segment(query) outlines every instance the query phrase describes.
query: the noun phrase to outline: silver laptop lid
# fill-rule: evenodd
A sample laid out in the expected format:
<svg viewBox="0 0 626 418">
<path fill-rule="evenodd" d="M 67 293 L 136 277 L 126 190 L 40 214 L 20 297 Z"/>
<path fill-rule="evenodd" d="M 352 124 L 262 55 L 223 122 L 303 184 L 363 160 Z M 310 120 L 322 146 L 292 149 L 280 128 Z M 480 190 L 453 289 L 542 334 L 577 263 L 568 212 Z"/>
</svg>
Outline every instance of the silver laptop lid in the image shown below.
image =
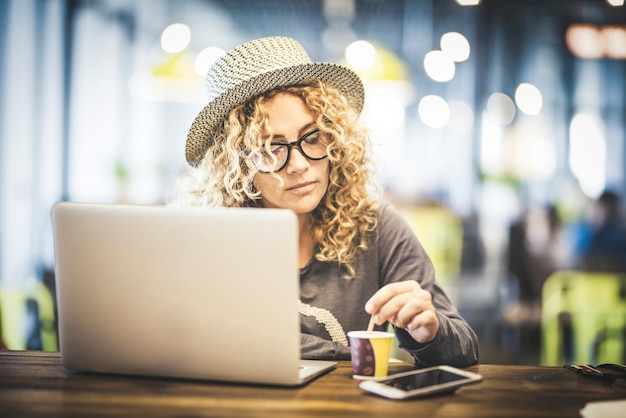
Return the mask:
<svg viewBox="0 0 626 418">
<path fill-rule="evenodd" d="M 297 261 L 297 219 L 292 211 L 273 209 L 184 209 L 159 206 L 136 206 L 69 203 L 57 203 L 52 210 L 54 234 L 60 345 L 64 366 L 73 370 L 273 384 L 297 384 L 300 349 L 298 304 L 299 288 Z"/>
</svg>

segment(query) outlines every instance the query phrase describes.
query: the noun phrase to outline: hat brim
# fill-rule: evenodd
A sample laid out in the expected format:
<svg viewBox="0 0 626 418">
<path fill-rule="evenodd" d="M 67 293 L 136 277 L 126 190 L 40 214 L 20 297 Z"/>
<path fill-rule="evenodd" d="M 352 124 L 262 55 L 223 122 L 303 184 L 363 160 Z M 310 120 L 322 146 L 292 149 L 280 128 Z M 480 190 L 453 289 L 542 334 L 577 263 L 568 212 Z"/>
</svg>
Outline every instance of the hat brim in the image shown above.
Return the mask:
<svg viewBox="0 0 626 418">
<path fill-rule="evenodd" d="M 247 79 L 217 97 L 202 109 L 191 125 L 187 138 L 185 152 L 187 162 L 194 167 L 199 164 L 210 145 L 212 134 L 223 121 L 231 110 L 254 97 L 280 87 L 300 84 L 309 79 L 318 79 L 328 83 L 338 89 L 346 98 L 358 115 L 363 108 L 364 96 L 364 89 L 362 81 L 354 71 L 342 65 L 331 63 L 307 63 L 272 70 Z"/>
</svg>

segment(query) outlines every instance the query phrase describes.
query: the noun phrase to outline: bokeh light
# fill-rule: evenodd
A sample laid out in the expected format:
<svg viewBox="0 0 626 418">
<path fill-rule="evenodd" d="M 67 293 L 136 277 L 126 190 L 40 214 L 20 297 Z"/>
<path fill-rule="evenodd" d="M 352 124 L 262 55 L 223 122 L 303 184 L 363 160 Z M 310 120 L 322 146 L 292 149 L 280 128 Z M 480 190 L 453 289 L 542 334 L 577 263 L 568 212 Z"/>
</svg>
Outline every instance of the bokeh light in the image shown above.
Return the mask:
<svg viewBox="0 0 626 418">
<path fill-rule="evenodd" d="M 520 83 L 515 92 L 515 101 L 520 111 L 528 115 L 536 115 L 540 113 L 543 103 L 542 95 L 538 88 L 529 83 Z"/>
<path fill-rule="evenodd" d="M 450 117 L 450 109 L 448 104 L 442 97 L 435 95 L 427 95 L 421 99 L 418 105 L 418 113 L 420 118 L 425 125 L 434 128 L 440 128 L 445 126 L 448 124 Z"/>
<path fill-rule="evenodd" d="M 346 47 L 345 54 L 346 59 L 349 65 L 358 70 L 365 70 L 373 66 L 376 61 L 377 55 L 375 48 L 371 43 L 363 40 L 360 40 L 353 42 Z"/>
<path fill-rule="evenodd" d="M 582 191 L 588 196 L 595 199 L 601 194 L 605 187 L 606 177 L 606 142 L 604 134 L 603 124 L 599 118 L 589 114 L 579 113 L 574 116 L 570 125 L 569 139 L 570 143 L 569 156 L 569 164 L 572 172 L 577 179 Z"/>
<path fill-rule="evenodd" d="M 588 59 L 593 59 L 602 58 L 604 51 L 604 41 L 603 36 L 599 28 L 590 24 L 576 24 L 571 26 L 567 29 L 565 38 L 566 44 L 571 53 L 579 58 Z"/>
<path fill-rule="evenodd" d="M 503 125 L 507 125 L 511 124 L 515 117 L 516 112 L 515 109 L 515 105 L 512 99 L 503 93 L 495 92 L 489 98 L 487 104 L 487 111 L 490 116 L 499 123 Z"/>
<path fill-rule="evenodd" d="M 622 26 L 611 25 L 603 27 L 602 33 L 604 37 L 605 50 L 605 54 L 608 58 L 615 59 L 626 59 L 626 27 Z"/>
<path fill-rule="evenodd" d="M 448 32 L 443 35 L 440 42 L 441 50 L 455 62 L 462 62 L 467 60 L 470 55 L 470 45 L 467 39 L 461 34 L 457 32 Z"/>
<path fill-rule="evenodd" d="M 179 23 L 169 25 L 162 33 L 161 38 L 161 46 L 164 51 L 170 53 L 178 53 L 183 51 L 189 44 L 191 37 L 191 33 L 190 29 L 187 25 Z"/>
<path fill-rule="evenodd" d="M 428 76 L 435 81 L 442 82 L 446 82 L 452 79 L 455 74 L 455 64 L 449 56 L 442 51 L 438 50 L 427 52 L 424 59 L 424 67 Z"/>
<path fill-rule="evenodd" d="M 196 57 L 195 64 L 195 69 L 196 73 L 203 77 L 206 75 L 211 65 L 225 53 L 223 49 L 216 47 L 207 47 L 198 53 Z"/>
</svg>

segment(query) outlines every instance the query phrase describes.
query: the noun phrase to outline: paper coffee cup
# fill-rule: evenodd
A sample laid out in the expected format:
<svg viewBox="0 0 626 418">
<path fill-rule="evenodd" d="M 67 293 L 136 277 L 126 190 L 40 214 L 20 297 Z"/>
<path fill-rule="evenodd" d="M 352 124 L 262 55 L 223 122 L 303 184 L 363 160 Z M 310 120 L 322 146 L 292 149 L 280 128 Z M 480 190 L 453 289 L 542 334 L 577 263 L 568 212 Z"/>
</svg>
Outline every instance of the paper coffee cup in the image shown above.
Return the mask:
<svg viewBox="0 0 626 418">
<path fill-rule="evenodd" d="M 392 341 L 394 337 L 394 333 L 379 331 L 350 331 L 347 335 L 350 341 L 351 359 L 354 379 L 370 379 L 388 376 L 388 366 Z"/>
</svg>

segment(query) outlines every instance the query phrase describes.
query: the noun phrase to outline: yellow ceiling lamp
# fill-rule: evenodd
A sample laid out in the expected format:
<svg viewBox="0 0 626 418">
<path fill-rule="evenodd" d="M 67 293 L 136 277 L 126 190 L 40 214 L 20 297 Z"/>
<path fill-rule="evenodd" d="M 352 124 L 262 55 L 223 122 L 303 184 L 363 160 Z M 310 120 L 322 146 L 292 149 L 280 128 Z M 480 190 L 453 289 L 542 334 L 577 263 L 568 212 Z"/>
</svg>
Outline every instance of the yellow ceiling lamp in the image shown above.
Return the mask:
<svg viewBox="0 0 626 418">
<path fill-rule="evenodd" d="M 165 60 L 157 65 L 152 69 L 151 74 L 154 77 L 166 77 L 170 78 L 195 80 L 199 77 L 195 70 L 195 58 L 192 54 L 179 52 L 181 53 L 169 54 L 165 56 Z"/>
<path fill-rule="evenodd" d="M 365 80 L 408 80 L 408 71 L 402 59 L 392 52 L 381 46 L 362 40 L 351 43 L 346 49 L 344 63 L 352 68 Z"/>
<path fill-rule="evenodd" d="M 136 73 L 131 79 L 130 88 L 133 94 L 143 99 L 159 102 L 174 102 L 183 103 L 196 102 L 201 103 L 206 99 L 202 93 L 202 77 L 198 75 L 195 68 L 196 54 L 187 50 L 191 37 L 191 32 L 188 26 L 180 23 L 176 23 L 166 27 L 161 36 L 161 47 L 163 51 L 154 64 L 148 67 L 148 71 Z"/>
<path fill-rule="evenodd" d="M 352 68 L 364 81 L 366 92 L 366 100 L 364 112 L 373 128 L 389 129 L 402 126 L 405 120 L 405 108 L 415 100 L 414 86 L 409 81 L 409 72 L 406 65 L 401 58 L 392 52 L 382 47 L 363 40 L 352 42 L 346 49 L 344 64 Z"/>
</svg>

